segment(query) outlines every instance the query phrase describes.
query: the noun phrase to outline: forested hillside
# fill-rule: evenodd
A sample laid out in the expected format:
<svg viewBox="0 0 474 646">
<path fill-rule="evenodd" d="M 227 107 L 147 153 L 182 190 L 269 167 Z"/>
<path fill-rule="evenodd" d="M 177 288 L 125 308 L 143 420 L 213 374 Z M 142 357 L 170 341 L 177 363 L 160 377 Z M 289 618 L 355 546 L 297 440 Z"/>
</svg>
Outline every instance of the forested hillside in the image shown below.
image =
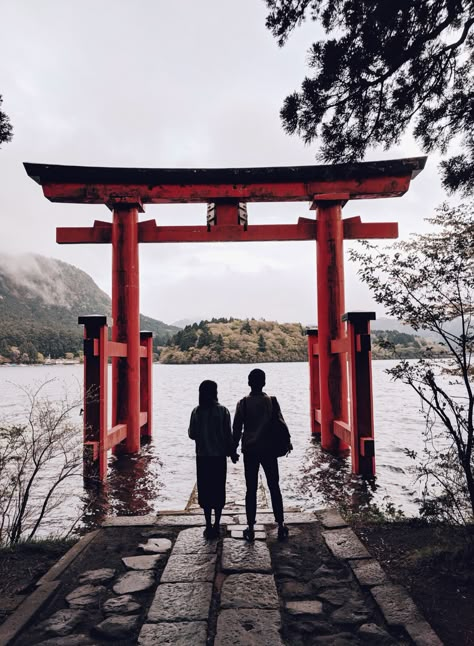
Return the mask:
<svg viewBox="0 0 474 646">
<path fill-rule="evenodd" d="M 76 353 L 82 349 L 83 329 L 77 323 L 77 316 L 87 314 L 111 314 L 111 301 L 109 296 L 99 288 L 87 273 L 67 263 L 38 255 L 29 254 L 23 256 L 13 257 L 0 255 L 0 356 L 9 361 L 25 355 L 25 360 L 36 361 L 37 353 L 54 358 L 63 356 L 68 352 Z M 142 315 L 140 327 L 154 332 L 154 346 L 161 345 L 179 329 Z"/>
<path fill-rule="evenodd" d="M 161 363 L 246 363 L 284 361 L 305 361 L 307 357 L 307 342 L 304 328 L 299 323 L 282 324 L 270 321 L 250 319 L 245 320 L 220 318 L 189 325 L 172 337 L 168 342 L 168 346 L 162 350 L 160 357 Z"/>
<path fill-rule="evenodd" d="M 298 323 L 282 324 L 272 321 L 249 319 L 245 320 L 220 318 L 189 325 L 169 339 L 167 346 L 161 351 L 160 362 L 177 364 L 198 363 L 246 363 L 307 361 L 307 340 L 305 329 Z M 433 341 L 394 330 L 384 331 L 376 330 L 372 335 L 373 358 L 414 358 L 429 347 L 439 354 L 443 354 L 444 348 Z"/>
</svg>

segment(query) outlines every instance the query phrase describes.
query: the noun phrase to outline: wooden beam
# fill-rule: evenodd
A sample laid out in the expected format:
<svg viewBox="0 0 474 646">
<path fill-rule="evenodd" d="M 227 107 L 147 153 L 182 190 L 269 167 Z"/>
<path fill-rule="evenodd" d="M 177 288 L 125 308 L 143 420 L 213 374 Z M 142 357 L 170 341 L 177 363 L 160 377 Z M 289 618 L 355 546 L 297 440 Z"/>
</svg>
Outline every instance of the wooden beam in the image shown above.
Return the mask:
<svg viewBox="0 0 474 646">
<path fill-rule="evenodd" d="M 335 420 L 333 424 L 334 428 L 334 434 L 345 443 L 350 446 L 351 442 L 351 429 L 349 424 L 341 420 Z"/>
<path fill-rule="evenodd" d="M 152 221 L 143 222 L 139 224 L 139 242 L 145 243 L 170 242 L 217 242 L 232 241 L 236 242 L 269 241 L 314 240 L 316 236 L 316 223 L 314 219 L 300 218 L 297 224 L 284 224 L 256 225 L 245 227 L 241 225 L 213 225 L 209 227 L 205 226 L 158 226 Z"/>
<path fill-rule="evenodd" d="M 108 357 L 127 357 L 127 343 L 112 341 L 108 341 Z"/>
<path fill-rule="evenodd" d="M 262 241 L 286 241 L 313 240 L 317 239 L 317 222 L 309 218 L 299 218 L 298 224 L 278 224 L 245 226 L 236 224 L 229 224 L 205 226 L 196 225 L 184 226 L 157 226 L 155 220 L 149 220 L 139 223 L 139 242 L 145 243 L 208 242 L 219 242 L 230 241 L 239 242 Z M 95 221 L 93 227 L 57 227 L 56 232 L 56 241 L 60 244 L 106 244 L 112 242 L 112 226 L 109 222 Z M 359 217 L 343 220 L 344 234 L 345 239 L 355 239 L 396 238 L 398 234 L 398 223 L 362 223 Z"/>
<path fill-rule="evenodd" d="M 296 167 L 279 167 L 212 169 L 141 169 L 67 166 L 24 163 L 25 169 L 29 176 L 42 186 L 45 196 L 52 201 L 99 204 L 108 204 L 123 200 L 135 199 L 143 203 L 182 203 L 211 202 L 227 199 L 250 202 L 295 201 L 312 201 L 315 195 L 343 195 L 350 199 L 358 199 L 399 196 L 406 192 L 412 179 L 424 168 L 426 157 L 393 160 Z"/>
<path fill-rule="evenodd" d="M 99 221 L 95 221 L 93 227 L 58 227 L 56 230 L 56 242 L 59 244 L 75 244 L 79 243 L 92 244 L 98 244 L 111 243 L 112 237 L 112 227 L 111 223 Z"/>
<path fill-rule="evenodd" d="M 331 341 L 331 352 L 335 354 L 343 353 L 348 351 L 348 341 L 347 336 L 343 338 L 334 340 Z"/>
<path fill-rule="evenodd" d="M 343 220 L 343 230 L 345 239 L 390 239 L 398 237 L 398 223 L 394 222 L 387 222 L 365 223 L 361 222 L 360 216 L 354 217 Z"/>
<path fill-rule="evenodd" d="M 112 448 L 112 447 L 126 439 L 127 435 L 127 424 L 118 424 L 110 429 L 108 429 L 107 435 L 107 449 Z"/>
<path fill-rule="evenodd" d="M 232 199 L 244 202 L 285 202 L 312 201 L 314 194 L 332 194 L 339 193 L 348 194 L 350 199 L 369 199 L 401 196 L 409 189 L 412 174 L 404 176 L 390 176 L 379 178 L 350 179 L 311 181 L 306 183 L 298 182 L 235 184 L 202 184 L 164 185 L 154 186 L 150 185 L 94 184 L 46 182 L 43 186 L 44 195 L 53 202 L 70 203 L 109 204 L 129 193 L 139 196 L 142 203 L 164 204 L 169 203 L 205 203 L 225 199 Z"/>
</svg>

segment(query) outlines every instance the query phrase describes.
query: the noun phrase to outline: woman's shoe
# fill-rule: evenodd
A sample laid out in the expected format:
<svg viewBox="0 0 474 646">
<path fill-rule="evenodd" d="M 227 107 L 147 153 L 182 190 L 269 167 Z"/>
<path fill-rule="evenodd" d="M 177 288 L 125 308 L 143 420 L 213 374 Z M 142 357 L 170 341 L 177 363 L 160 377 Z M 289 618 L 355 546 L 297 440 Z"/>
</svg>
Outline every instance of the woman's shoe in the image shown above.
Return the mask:
<svg viewBox="0 0 474 646">
<path fill-rule="evenodd" d="M 206 527 L 203 532 L 203 536 L 206 540 L 210 540 L 215 537 L 214 532 L 213 534 L 213 529 L 212 527 L 208 528 Z"/>
<path fill-rule="evenodd" d="M 249 542 L 253 542 L 255 538 L 254 528 L 247 527 L 244 531 L 243 529 L 243 538 Z"/>
<path fill-rule="evenodd" d="M 289 528 L 283 523 L 278 526 L 278 539 L 280 540 L 284 540 L 288 537 L 289 533 Z"/>
</svg>

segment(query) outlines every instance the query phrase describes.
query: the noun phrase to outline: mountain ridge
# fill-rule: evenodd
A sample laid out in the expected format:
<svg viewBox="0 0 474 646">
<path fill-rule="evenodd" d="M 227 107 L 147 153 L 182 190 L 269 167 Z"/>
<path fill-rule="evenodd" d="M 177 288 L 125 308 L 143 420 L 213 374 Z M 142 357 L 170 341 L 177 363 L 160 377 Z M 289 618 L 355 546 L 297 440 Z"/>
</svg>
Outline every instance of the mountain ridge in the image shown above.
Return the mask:
<svg viewBox="0 0 474 646">
<path fill-rule="evenodd" d="M 4 355 L 7 347 L 19 347 L 26 344 L 33 344 L 37 351 L 53 358 L 64 356 L 65 352 L 77 352 L 82 349 L 83 334 L 82 327 L 77 324 L 78 316 L 89 314 L 111 314 L 111 298 L 97 286 L 93 279 L 84 271 L 66 262 L 36 254 L 23 254 L 19 257 L 0 253 L 0 354 Z M 154 346 L 162 345 L 173 334 L 180 329 L 147 316 L 140 315 L 140 327 L 154 332 Z"/>
</svg>

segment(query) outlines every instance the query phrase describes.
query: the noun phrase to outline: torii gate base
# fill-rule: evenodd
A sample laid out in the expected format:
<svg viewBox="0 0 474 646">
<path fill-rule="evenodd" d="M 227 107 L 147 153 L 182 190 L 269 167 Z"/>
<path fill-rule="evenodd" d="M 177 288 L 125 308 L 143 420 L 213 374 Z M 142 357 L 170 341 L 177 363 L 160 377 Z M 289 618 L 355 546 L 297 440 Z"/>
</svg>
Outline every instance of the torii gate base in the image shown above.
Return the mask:
<svg viewBox="0 0 474 646">
<path fill-rule="evenodd" d="M 375 474 L 375 458 L 371 364 L 370 320 L 375 320 L 375 312 L 350 312 L 343 315 L 342 321 L 346 323 L 347 329 L 345 335 L 338 339 L 332 340 L 330 346 L 330 355 L 346 354 L 349 378 L 349 421 L 335 418 L 331 420 L 334 435 L 340 439 L 345 445 L 350 447 L 353 473 L 370 477 Z M 320 352 L 317 329 L 307 329 L 310 378 L 310 398 L 311 428 L 313 435 L 320 436 L 325 403 L 324 395 L 329 392 L 341 393 L 336 389 L 320 389 Z M 338 409 L 344 410 L 344 402 L 340 402 Z M 326 416 L 331 415 L 331 407 L 327 407 Z"/>
<path fill-rule="evenodd" d="M 317 272 L 318 332 L 317 343 L 313 332 L 308 336 L 311 383 L 311 423 L 313 432 L 320 432 L 322 448 L 336 453 L 351 448 L 353 472 L 371 476 L 375 470 L 370 356 L 370 313 L 345 313 L 343 243 L 345 239 L 397 238 L 398 223 L 362 223 L 360 217 L 342 219 L 342 209 L 348 200 L 399 197 L 407 191 L 411 181 L 424 167 L 427 158 L 407 159 L 323 166 L 223 169 L 139 169 L 60 166 L 25 164 L 26 172 L 41 185 L 45 196 L 53 202 L 105 204 L 114 212 L 112 222 L 95 222 L 93 227 L 57 228 L 57 242 L 62 244 L 81 243 L 112 244 L 112 341 L 108 341 L 106 321 L 102 318 L 82 317 L 80 321 L 85 325 L 85 406 L 84 433 L 86 454 L 98 463 L 99 479 L 105 479 L 107 450 L 119 446 L 132 454 L 140 449 L 140 434 L 151 435 L 151 338 L 139 335 L 138 243 L 311 240 L 316 242 Z M 207 203 L 207 224 L 203 226 L 157 226 L 154 220 L 138 222 L 145 203 Z M 317 218 L 299 218 L 297 224 L 248 225 L 246 203 L 251 202 L 296 202 L 309 201 Z M 107 427 L 107 361 L 112 356 L 112 427 Z"/>
<path fill-rule="evenodd" d="M 109 341 L 107 316 L 98 315 L 80 316 L 77 323 L 84 324 L 84 477 L 90 481 L 105 481 L 107 473 L 107 453 L 109 449 L 116 450 L 122 442 L 126 450 L 128 444 L 140 447 L 141 438 L 151 438 L 152 420 L 152 364 L 153 356 L 152 333 L 147 331 L 140 332 L 139 376 L 140 380 L 139 417 L 139 434 L 133 438 L 125 408 L 122 409 L 124 417 L 109 427 L 108 422 L 108 394 L 109 390 L 108 367 L 108 358 L 123 362 L 127 361 L 128 348 L 126 343 Z M 127 402 L 126 380 L 113 382 L 113 400 Z"/>
</svg>

